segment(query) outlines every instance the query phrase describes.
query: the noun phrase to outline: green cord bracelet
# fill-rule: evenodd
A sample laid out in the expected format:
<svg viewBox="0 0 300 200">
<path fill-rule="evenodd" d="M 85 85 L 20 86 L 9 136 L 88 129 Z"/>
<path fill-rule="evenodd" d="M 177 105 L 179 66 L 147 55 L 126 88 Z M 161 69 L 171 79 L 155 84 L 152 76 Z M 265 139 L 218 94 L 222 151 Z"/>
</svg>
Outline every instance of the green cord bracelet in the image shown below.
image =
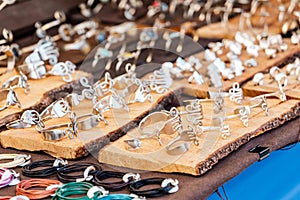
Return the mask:
<svg viewBox="0 0 300 200">
<path fill-rule="evenodd" d="M 60 188 L 58 188 L 55 194 L 55 196 L 51 199 L 54 200 L 91 200 L 86 195 L 90 188 L 91 188 L 94 186 L 90 183 L 86 182 L 71 182 L 66 184 L 65 184 Z M 84 195 L 86 196 L 79 197 L 67 197 L 72 195 Z"/>
</svg>

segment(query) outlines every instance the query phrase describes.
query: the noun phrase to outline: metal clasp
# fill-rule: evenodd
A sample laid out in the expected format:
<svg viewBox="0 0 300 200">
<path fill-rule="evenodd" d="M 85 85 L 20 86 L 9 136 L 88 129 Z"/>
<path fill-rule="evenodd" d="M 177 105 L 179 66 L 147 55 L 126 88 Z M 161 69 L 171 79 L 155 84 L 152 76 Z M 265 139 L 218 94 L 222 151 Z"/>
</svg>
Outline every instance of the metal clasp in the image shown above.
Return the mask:
<svg viewBox="0 0 300 200">
<path fill-rule="evenodd" d="M 261 161 L 266 158 L 270 155 L 270 148 L 268 147 L 263 147 L 260 145 L 256 145 L 258 146 L 252 148 L 247 152 L 252 153 L 257 153 L 259 156 L 259 161 Z"/>
</svg>

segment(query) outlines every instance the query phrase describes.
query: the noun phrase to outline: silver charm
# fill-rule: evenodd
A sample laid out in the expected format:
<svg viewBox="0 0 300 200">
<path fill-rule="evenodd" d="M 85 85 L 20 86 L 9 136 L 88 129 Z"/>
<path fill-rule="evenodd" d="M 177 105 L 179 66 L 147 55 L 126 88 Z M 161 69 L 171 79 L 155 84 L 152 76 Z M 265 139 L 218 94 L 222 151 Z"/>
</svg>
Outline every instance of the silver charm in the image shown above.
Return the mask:
<svg viewBox="0 0 300 200">
<path fill-rule="evenodd" d="M 207 72 L 210 79 L 211 84 L 215 87 L 217 88 L 221 88 L 223 86 L 222 79 L 222 78 L 217 67 L 213 62 L 212 64 L 211 64 L 206 68 L 208 68 L 208 72 Z"/>
<path fill-rule="evenodd" d="M 28 77 L 28 78 L 33 79 L 40 79 L 45 77 L 47 72 L 46 71 L 45 63 L 42 61 L 37 61 L 35 62 L 26 63 L 24 64 L 19 66 L 18 68 L 20 72 Z"/>
<path fill-rule="evenodd" d="M 142 143 L 139 139 L 135 138 L 132 139 L 124 140 L 125 143 L 130 146 L 130 149 L 133 150 L 139 149 L 141 147 Z"/>
<path fill-rule="evenodd" d="M 70 123 L 65 124 L 61 124 L 52 126 L 46 128 L 42 128 L 38 126 L 36 126 L 36 130 L 40 133 L 43 139 L 47 141 L 57 141 L 62 139 L 66 136 L 68 136 L 69 139 L 74 139 L 78 134 L 79 129 L 78 128 L 78 121 L 75 113 L 71 111 L 69 115 Z M 63 128 L 66 127 L 65 129 L 60 129 Z"/>
<path fill-rule="evenodd" d="M 242 104 L 243 96 L 243 91 L 238 82 L 234 82 L 232 87 L 229 91 L 229 98 L 230 100 L 235 102 L 236 104 L 240 105 Z"/>
<path fill-rule="evenodd" d="M 71 41 L 72 37 L 75 33 L 75 32 L 71 24 L 63 24 L 59 27 L 58 31 L 60 38 L 64 41 Z"/>
<path fill-rule="evenodd" d="M 263 73 L 256 73 L 253 78 L 252 80 L 255 86 L 259 86 L 264 84 L 264 77 Z"/>
<path fill-rule="evenodd" d="M 273 66 L 269 71 L 269 76 L 271 80 L 275 80 L 277 75 L 282 72 L 280 70 L 277 66 Z"/>
<path fill-rule="evenodd" d="M 0 53 L 4 53 L 5 58 L 6 56 L 7 64 L 7 69 L 5 73 L 8 73 L 13 71 L 15 67 L 16 62 L 20 59 L 22 53 L 17 44 L 12 44 L 10 45 L 4 45 L 0 46 Z"/>
<path fill-rule="evenodd" d="M 188 127 L 188 129 L 181 132 L 180 132 L 178 137 L 177 137 L 169 143 L 167 144 L 165 148 L 167 153 L 171 155 L 178 155 L 182 154 L 186 152 L 190 149 L 190 143 L 193 142 L 197 147 L 199 144 L 199 139 L 196 132 L 192 127 Z"/>
<path fill-rule="evenodd" d="M 94 4 L 94 0 L 90 1 L 88 1 L 84 3 L 79 4 L 80 12 L 84 17 L 89 18 L 93 16 L 94 15 L 95 15 L 100 12 L 100 11 L 103 7 L 103 4 L 101 3 L 106 3 L 102 1 L 97 4 L 93 9 L 92 6 L 93 2 Z"/>
<path fill-rule="evenodd" d="M 134 99 L 132 100 L 127 101 L 127 104 L 138 102 L 144 102 L 147 100 L 150 102 L 154 101 L 153 100 L 153 98 L 151 94 L 150 93 L 150 89 L 140 81 L 139 82 L 141 83 L 134 83 L 130 85 L 122 91 L 121 96 L 125 99 L 129 97 L 129 99 L 131 95 L 134 94 Z"/>
<path fill-rule="evenodd" d="M 86 55 L 87 54 L 90 52 L 91 48 L 88 42 L 87 43 L 87 39 L 84 35 L 82 36 L 81 36 L 75 39 L 76 40 L 72 43 L 65 44 L 62 48 L 64 51 L 78 50 L 82 52 L 82 53 Z"/>
<path fill-rule="evenodd" d="M 256 107 L 260 107 L 265 113 L 267 117 L 269 114 L 268 110 L 268 106 L 267 102 L 266 97 L 265 95 L 260 95 L 262 96 L 255 97 L 249 100 L 252 101 L 257 101 L 259 102 L 255 104 L 250 106 L 251 109 Z"/>
<path fill-rule="evenodd" d="M 180 33 L 178 32 L 165 32 L 163 35 L 163 39 L 166 40 L 165 46 L 165 50 L 168 51 L 170 49 L 172 42 L 173 39 L 180 37 Z"/>
<path fill-rule="evenodd" d="M 92 63 L 92 67 L 95 67 L 99 60 L 102 59 L 108 59 L 106 66 L 105 64 L 105 69 L 108 70 L 110 69 L 111 61 L 112 55 L 113 57 L 113 52 L 104 48 L 100 47 L 97 50 Z"/>
<path fill-rule="evenodd" d="M 114 86 L 115 82 L 111 77 L 109 73 L 110 72 L 106 72 L 103 81 L 97 81 L 97 82 L 93 84 L 92 88 L 94 92 L 94 94 L 96 98 L 105 96 L 105 95 L 109 93 L 111 88 Z"/>
<path fill-rule="evenodd" d="M 184 77 L 183 72 L 180 68 L 176 66 L 175 68 L 174 65 L 172 62 L 164 62 L 161 66 L 162 69 L 165 70 L 169 71 L 171 75 L 172 78 L 175 79 L 183 79 Z"/>
<path fill-rule="evenodd" d="M 183 101 L 188 103 L 185 107 L 185 113 L 180 112 L 180 115 L 186 114 L 187 115 L 186 118 L 187 121 L 192 123 L 192 125 L 196 127 L 196 131 L 197 129 L 197 127 L 202 126 L 203 122 L 202 123 L 203 117 L 203 111 L 200 99 L 196 99 L 194 100 L 187 100 Z"/>
<path fill-rule="evenodd" d="M 239 59 L 234 59 L 236 60 L 232 60 L 230 64 L 230 68 L 232 71 L 233 73 L 234 71 L 235 76 L 241 76 L 243 74 L 244 68 L 242 61 Z"/>
<path fill-rule="evenodd" d="M 126 102 L 123 97 L 118 94 L 117 93 L 114 89 L 110 89 L 111 95 L 106 96 L 99 100 L 96 104 L 98 106 L 98 110 L 103 110 L 105 107 L 105 112 L 108 109 L 123 109 L 127 111 L 129 111 L 129 107 L 127 106 Z"/>
<path fill-rule="evenodd" d="M 220 126 L 227 120 L 235 118 L 239 118 L 245 127 L 248 127 L 249 123 L 248 125 L 249 120 L 249 116 L 251 112 L 251 110 L 250 106 L 244 106 L 237 110 L 235 114 L 221 117 L 214 117 L 213 120 L 213 125 L 218 126 Z"/>
<path fill-rule="evenodd" d="M 44 120 L 46 120 L 54 118 L 60 118 L 64 116 L 70 112 L 70 107 L 69 103 L 65 100 L 63 99 L 59 99 L 48 106 L 40 115 L 40 117 Z"/>
<path fill-rule="evenodd" d="M 194 69 L 199 70 L 201 68 L 202 68 L 203 65 L 202 65 L 201 61 L 197 58 L 193 56 L 190 56 L 188 59 L 188 63 L 190 63 L 190 64 Z"/>
<path fill-rule="evenodd" d="M 138 51 L 134 52 L 124 52 L 120 54 L 118 54 L 117 59 L 118 61 L 116 65 L 116 71 L 120 71 L 119 70 L 123 62 L 130 59 L 135 58 L 137 58 L 139 56 L 140 52 Z"/>
<path fill-rule="evenodd" d="M 238 43 L 242 44 L 246 47 L 255 46 L 254 44 L 255 40 L 256 39 L 250 36 L 245 32 L 243 32 L 237 31 L 235 35 L 235 39 Z"/>
<path fill-rule="evenodd" d="M 256 45 L 250 45 L 252 46 L 247 46 L 246 50 L 248 54 L 249 54 L 256 58 L 257 56 L 258 58 L 258 52 L 260 49 L 260 47 Z"/>
<path fill-rule="evenodd" d="M 150 89 L 155 91 L 160 94 L 165 92 L 169 89 L 173 82 L 171 75 L 168 69 L 164 68 L 165 69 L 155 70 L 152 75 L 150 75 L 147 81 L 148 84 L 149 82 L 150 88 Z"/>
<path fill-rule="evenodd" d="M 300 34 L 295 32 L 293 32 L 291 38 L 291 43 L 295 45 L 299 45 L 300 41 Z"/>
<path fill-rule="evenodd" d="M 176 63 L 176 67 L 177 67 L 182 71 L 189 71 L 189 72 L 193 71 L 193 69 L 190 63 L 184 60 L 183 58 L 179 57 L 176 59 L 175 65 Z"/>
<path fill-rule="evenodd" d="M 258 63 L 257 65 L 257 61 L 253 58 L 246 60 L 244 63 L 245 66 L 250 67 L 257 67 Z"/>
<path fill-rule="evenodd" d="M 81 101 L 85 99 L 93 100 L 93 103 L 96 97 L 97 97 L 97 93 L 95 92 L 97 92 L 89 83 L 89 81 L 87 77 L 82 77 L 79 79 L 81 86 L 85 89 L 82 89 L 81 94 L 78 95 L 78 100 Z"/>
<path fill-rule="evenodd" d="M 0 111 L 2 111 L 8 108 L 14 106 L 18 106 L 16 107 L 21 108 L 21 104 L 19 100 L 18 99 L 17 95 L 13 89 L 13 88 L 10 87 L 9 89 L 1 90 L 0 93 L 4 93 L 5 94 L 1 94 L 1 98 L 0 99 L 3 100 L 6 98 L 5 103 L 5 105 L 0 108 Z"/>
<path fill-rule="evenodd" d="M 72 80 L 72 75 L 75 71 L 76 66 L 71 62 L 69 61 L 65 61 L 67 62 L 60 62 L 54 65 L 52 69 L 46 73 L 48 74 L 56 76 L 61 76 L 63 77 L 63 81 L 67 82 L 71 82 Z"/>
<path fill-rule="evenodd" d="M 49 61 L 50 64 L 53 65 L 57 63 L 58 61 L 59 51 L 56 45 L 57 44 L 50 39 L 52 38 L 47 37 L 40 40 L 39 41 L 36 48 L 31 54 L 26 57 L 25 62 L 26 64 L 34 63 L 42 61 Z"/>
<path fill-rule="evenodd" d="M 284 89 L 287 85 L 288 84 L 288 80 L 286 74 L 282 73 L 277 74 L 275 77 L 275 81 L 276 79 L 279 88 L 280 98 L 281 101 L 286 101 L 287 99 L 285 94 Z"/>
<path fill-rule="evenodd" d="M 202 75 L 196 71 L 194 71 L 192 75 L 188 78 L 188 82 L 191 83 L 194 81 L 199 85 L 205 84 L 203 83 L 205 82 Z"/>
<path fill-rule="evenodd" d="M 2 33 L 2 35 L 4 39 L 1 39 L 0 41 L 0 45 L 3 45 L 9 43 L 13 41 L 13 35 L 12 31 L 6 28 L 3 28 Z"/>
<path fill-rule="evenodd" d="M 36 125 L 42 128 L 44 127 L 44 123 L 38 112 L 34 110 L 27 110 L 23 112 L 19 120 L 16 120 L 9 123 L 5 126 L 9 129 L 22 129 L 31 127 L 34 125 Z"/>
<path fill-rule="evenodd" d="M 123 141 L 129 145 L 130 145 L 131 149 L 135 149 L 140 148 L 141 144 L 140 140 L 145 139 L 149 139 L 153 138 L 157 139 L 160 145 L 162 145 L 161 137 L 160 136 L 162 133 L 167 134 L 173 134 L 176 132 L 181 132 L 183 129 L 181 122 L 181 117 L 177 108 L 173 107 L 170 111 L 166 111 L 164 110 L 151 113 L 141 120 L 138 128 L 140 135 L 135 138 L 126 140 Z M 156 123 L 160 124 L 154 127 L 148 125 L 152 125 Z"/>
<path fill-rule="evenodd" d="M 60 24 L 66 21 L 66 16 L 64 12 L 62 11 L 56 11 L 54 14 L 54 16 L 55 20 L 46 24 L 42 25 L 40 22 L 36 22 L 35 25 L 36 31 L 36 35 L 40 38 L 45 38 L 47 35 L 46 30 L 47 32 L 47 30 L 59 25 Z"/>
<path fill-rule="evenodd" d="M 286 74 L 289 75 L 296 75 L 296 70 L 300 65 L 300 59 L 298 58 L 296 58 L 294 62 L 287 65 L 286 68 Z"/>
<path fill-rule="evenodd" d="M 2 87 L 3 89 L 7 89 L 11 87 L 14 89 L 17 88 L 23 88 L 24 90 L 27 95 L 30 90 L 30 85 L 28 83 L 27 77 L 25 75 L 21 74 L 22 75 L 16 75 L 10 78 L 6 81 L 3 83 Z"/>
<path fill-rule="evenodd" d="M 148 6 L 147 16 L 148 18 L 152 18 L 155 15 L 161 12 L 166 12 L 168 9 L 168 4 L 165 3 L 160 1 L 155 1 L 151 4 L 153 5 Z"/>
<path fill-rule="evenodd" d="M 2 3 L 0 5 L 0 11 L 4 9 L 4 7 L 8 5 L 12 5 L 15 4 L 16 0 L 2 0 Z"/>
<path fill-rule="evenodd" d="M 179 181 L 176 179 L 166 178 L 168 179 L 163 180 L 162 184 L 161 182 L 161 187 L 165 188 L 166 187 L 169 185 L 173 188 L 169 190 L 168 193 L 176 193 L 179 189 L 179 185 L 178 187 Z"/>
<path fill-rule="evenodd" d="M 146 59 L 147 64 L 148 63 L 152 61 L 152 53 L 153 53 L 152 49 L 155 45 L 156 41 L 158 38 L 157 29 L 155 28 L 146 28 L 148 29 L 144 29 L 140 34 L 140 41 L 142 48 L 149 48 L 150 50 L 150 51 Z"/>
<path fill-rule="evenodd" d="M 38 112 L 34 110 L 26 110 L 21 116 L 20 120 L 20 124 L 26 124 L 23 128 L 31 127 L 33 125 L 37 125 L 42 128 L 44 127 L 44 123 Z M 12 123 L 10 126 L 11 129 L 12 127 Z M 13 124 L 16 125 L 16 123 Z M 17 128 L 15 127 L 13 127 L 13 128 Z"/>
</svg>

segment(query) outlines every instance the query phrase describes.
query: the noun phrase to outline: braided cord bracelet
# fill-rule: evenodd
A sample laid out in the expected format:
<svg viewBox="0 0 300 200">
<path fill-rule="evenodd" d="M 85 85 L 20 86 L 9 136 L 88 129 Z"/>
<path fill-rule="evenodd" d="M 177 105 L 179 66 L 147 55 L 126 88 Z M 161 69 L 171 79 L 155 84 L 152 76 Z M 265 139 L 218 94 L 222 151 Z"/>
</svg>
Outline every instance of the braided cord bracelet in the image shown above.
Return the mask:
<svg viewBox="0 0 300 200">
<path fill-rule="evenodd" d="M 58 169 L 66 165 L 67 163 L 68 162 L 61 159 L 57 159 L 55 160 L 45 160 L 33 162 L 22 167 L 22 173 L 24 176 L 36 178 L 42 178 L 47 177 L 51 175 L 56 174 Z M 43 169 L 38 169 L 38 168 L 42 168 Z"/>
<path fill-rule="evenodd" d="M 92 189 L 93 185 L 91 183 L 85 182 L 71 182 L 65 184 L 61 187 L 57 189 L 55 194 L 52 199 L 53 200 L 90 200 L 90 199 L 87 195 L 88 192 L 91 187 Z M 68 197 L 74 195 L 75 195 L 78 197 Z M 80 195 L 85 195 L 80 197 L 77 196 Z"/>
<path fill-rule="evenodd" d="M 93 187 L 89 189 L 87 193 L 87 197 L 92 200 L 145 200 L 145 197 L 138 197 L 137 195 L 133 194 L 111 194 L 101 186 L 93 186 Z"/>
<path fill-rule="evenodd" d="M 58 178 L 60 181 L 65 183 L 70 182 L 89 181 L 90 181 L 93 179 L 93 175 L 94 175 L 99 171 L 101 171 L 101 167 L 93 163 L 84 162 L 82 163 L 77 163 L 60 168 L 57 173 Z M 80 172 L 81 172 L 81 174 L 77 174 Z"/>
<path fill-rule="evenodd" d="M 120 172 L 106 171 L 98 171 L 94 176 L 93 183 L 96 185 L 101 186 L 110 191 L 117 191 L 122 189 L 126 187 L 132 183 L 141 179 L 139 174 L 127 173 Z M 115 178 L 122 179 L 119 181 L 111 182 L 105 181 L 103 180 L 112 179 L 110 178 Z"/>
<path fill-rule="evenodd" d="M 157 197 L 168 194 L 177 192 L 179 188 L 178 185 L 178 180 L 174 180 L 169 178 L 168 179 L 160 178 L 147 178 L 149 179 L 145 179 L 132 183 L 129 187 L 129 191 L 140 196 L 149 197 Z M 141 190 L 139 189 L 147 185 L 159 185 L 162 187 L 158 188 L 151 189 L 145 190 Z"/>
<path fill-rule="evenodd" d="M 56 180 L 42 179 L 31 179 L 29 180 L 24 180 L 19 183 L 16 188 L 16 194 L 19 195 L 24 195 L 26 196 L 30 199 L 40 199 L 45 198 L 55 193 L 56 189 L 61 186 L 61 182 Z M 27 189 L 31 188 L 34 187 L 43 187 L 46 189 L 44 190 L 29 190 Z"/>
<path fill-rule="evenodd" d="M 10 186 L 18 184 L 20 182 L 19 178 L 19 174 L 12 170 L 7 169 L 3 168 L 0 168 L 0 188 L 7 187 L 5 186 Z"/>
<path fill-rule="evenodd" d="M 22 166 L 28 164 L 30 161 L 31 157 L 30 155 L 18 154 L 0 154 L 0 160 L 13 160 L 13 161 L 5 163 L 0 163 L 0 167 L 3 168 L 13 168 L 18 166 Z"/>
</svg>

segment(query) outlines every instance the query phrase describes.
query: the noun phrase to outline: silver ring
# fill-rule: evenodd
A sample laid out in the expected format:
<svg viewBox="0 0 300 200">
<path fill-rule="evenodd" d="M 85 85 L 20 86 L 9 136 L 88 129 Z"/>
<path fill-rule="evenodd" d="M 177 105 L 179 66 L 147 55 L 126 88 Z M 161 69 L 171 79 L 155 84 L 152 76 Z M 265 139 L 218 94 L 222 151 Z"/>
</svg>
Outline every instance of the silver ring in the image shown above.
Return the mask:
<svg viewBox="0 0 300 200">
<path fill-rule="evenodd" d="M 14 106 L 18 106 L 16 107 L 21 108 L 21 104 L 19 100 L 18 99 L 17 95 L 13 89 L 13 88 L 9 87 L 11 88 L 7 89 L 0 90 L 1 98 L 0 96 L 0 101 L 1 101 L 5 100 L 5 104 L 0 108 L 0 111 L 2 111 L 8 108 Z"/>
<path fill-rule="evenodd" d="M 171 155 L 177 155 L 182 154 L 186 152 L 190 149 L 191 142 L 193 142 L 197 147 L 199 144 L 199 139 L 196 132 L 195 131 L 192 127 L 188 127 L 188 129 L 181 132 L 178 137 L 177 136 L 174 140 L 167 144 L 167 145 L 165 148 L 167 153 Z"/>
<path fill-rule="evenodd" d="M 44 127 L 44 124 L 38 112 L 34 110 L 27 110 L 25 111 L 24 111 L 19 120 L 16 120 L 9 123 L 5 126 L 9 129 L 19 129 L 28 128 L 32 126 L 33 125 L 37 125 L 40 127 Z"/>
<path fill-rule="evenodd" d="M 256 73 L 253 78 L 252 80 L 255 86 L 263 85 L 264 83 L 264 77 L 263 73 Z"/>
<path fill-rule="evenodd" d="M 280 70 L 277 66 L 273 66 L 269 71 L 270 77 L 271 79 L 275 80 L 276 75 L 277 75 L 282 72 Z"/>
<path fill-rule="evenodd" d="M 97 115 L 91 114 L 86 114 L 78 117 L 77 118 L 75 113 L 71 111 L 70 116 L 70 123 L 61 124 L 52 126 L 45 128 L 41 128 L 37 126 L 36 129 L 39 133 L 41 133 L 43 139 L 49 141 L 56 141 L 61 139 L 66 136 L 67 136 L 71 139 L 78 135 L 78 131 L 81 130 L 87 130 L 92 128 L 98 125 L 100 120 L 99 119 Z M 66 129 L 61 129 L 61 128 L 65 128 Z"/>
<path fill-rule="evenodd" d="M 24 89 L 26 94 L 30 91 L 30 85 L 28 83 L 27 77 L 25 75 L 21 74 L 22 75 L 16 75 L 12 77 L 7 80 L 2 84 L 2 88 L 6 89 L 11 87 L 14 88 L 22 88 Z"/>
<path fill-rule="evenodd" d="M 60 24 L 65 21 L 66 21 L 66 16 L 64 12 L 62 11 L 56 11 L 54 14 L 54 16 L 55 20 L 50 22 L 43 25 L 39 22 L 36 22 L 35 25 L 36 30 L 36 34 L 39 38 L 43 38 L 47 36 L 46 30 L 47 30 Z"/>
<path fill-rule="evenodd" d="M 67 61 L 65 62 L 61 62 L 57 63 L 53 66 L 51 70 L 49 70 L 46 74 L 57 76 L 62 76 L 63 81 L 67 82 L 71 82 L 72 80 L 72 75 L 75 71 L 76 65 L 74 65 L 71 61 Z"/>
<path fill-rule="evenodd" d="M 45 77 L 46 75 L 46 69 L 44 61 L 43 61 L 39 60 L 41 61 L 30 62 L 26 62 L 22 65 L 18 66 L 17 70 L 22 74 L 26 75 L 28 78 L 35 79 L 40 79 Z"/>
<path fill-rule="evenodd" d="M 60 118 L 64 116 L 70 112 L 70 106 L 68 102 L 64 99 L 59 99 L 48 106 L 40 115 L 40 116 L 43 121 L 54 118 Z"/>
</svg>

